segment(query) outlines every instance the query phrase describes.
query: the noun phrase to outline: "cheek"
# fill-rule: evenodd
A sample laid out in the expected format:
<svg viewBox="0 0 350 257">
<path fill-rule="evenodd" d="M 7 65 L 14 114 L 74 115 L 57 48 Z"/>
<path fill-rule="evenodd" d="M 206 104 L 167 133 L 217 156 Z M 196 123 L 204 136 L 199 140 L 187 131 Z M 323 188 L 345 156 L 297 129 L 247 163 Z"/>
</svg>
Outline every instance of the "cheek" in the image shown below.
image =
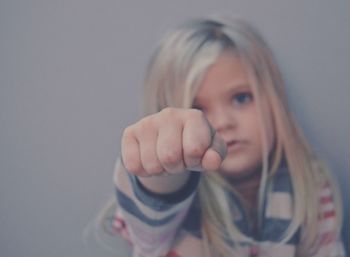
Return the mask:
<svg viewBox="0 0 350 257">
<path fill-rule="evenodd" d="M 243 128 L 252 141 L 262 150 L 263 147 L 262 134 L 261 134 L 263 130 L 261 128 L 262 124 L 260 122 L 259 115 L 255 110 L 244 116 L 244 128 Z M 271 148 L 274 142 L 274 129 L 272 121 L 270 114 L 266 113 L 263 113 L 264 117 L 264 122 L 266 127 L 265 132 L 265 137 L 266 137 L 269 150 L 271 150 Z"/>
<path fill-rule="evenodd" d="M 250 138 L 255 141 L 260 141 L 261 135 L 260 124 L 258 116 L 256 112 L 254 111 L 252 111 L 242 116 L 242 120 L 244 124 L 244 126 L 243 130 L 245 130 L 244 134 L 245 133 L 247 133 Z"/>
</svg>

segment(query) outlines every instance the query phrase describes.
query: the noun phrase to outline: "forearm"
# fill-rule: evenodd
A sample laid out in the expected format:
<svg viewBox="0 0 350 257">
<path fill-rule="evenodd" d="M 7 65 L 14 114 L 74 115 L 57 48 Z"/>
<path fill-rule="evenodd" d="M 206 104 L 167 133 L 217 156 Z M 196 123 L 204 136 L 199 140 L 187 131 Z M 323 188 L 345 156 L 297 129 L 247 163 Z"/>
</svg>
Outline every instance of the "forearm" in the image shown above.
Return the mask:
<svg viewBox="0 0 350 257">
<path fill-rule="evenodd" d="M 183 172 L 183 173 L 158 176 L 143 177 L 132 174 L 127 171 L 119 158 L 115 166 L 114 182 L 117 188 L 125 193 L 132 199 L 136 196 L 137 199 L 148 205 L 161 205 L 176 204 L 182 202 L 196 191 L 200 180 L 201 175 L 200 172 L 190 171 Z"/>
<path fill-rule="evenodd" d="M 187 183 L 190 176 L 190 172 L 187 171 L 182 173 L 176 174 L 169 174 L 160 176 L 144 177 L 140 177 L 139 175 L 138 179 L 143 186 L 148 190 L 154 193 L 161 194 L 168 194 L 173 193 L 179 190 Z"/>
<path fill-rule="evenodd" d="M 145 256 L 163 256 L 169 251 L 175 236 L 185 217 L 193 201 L 200 178 L 199 172 L 186 172 L 187 175 L 176 180 L 169 175 L 167 180 L 157 176 L 157 180 L 148 178 L 144 184 L 134 175 L 127 172 L 118 161 L 116 167 L 114 180 L 116 187 L 117 201 L 121 219 L 125 222 L 132 243 L 136 252 L 141 253 Z M 172 186 L 172 181 L 176 182 L 177 186 Z M 157 187 L 160 183 L 163 187 Z"/>
</svg>

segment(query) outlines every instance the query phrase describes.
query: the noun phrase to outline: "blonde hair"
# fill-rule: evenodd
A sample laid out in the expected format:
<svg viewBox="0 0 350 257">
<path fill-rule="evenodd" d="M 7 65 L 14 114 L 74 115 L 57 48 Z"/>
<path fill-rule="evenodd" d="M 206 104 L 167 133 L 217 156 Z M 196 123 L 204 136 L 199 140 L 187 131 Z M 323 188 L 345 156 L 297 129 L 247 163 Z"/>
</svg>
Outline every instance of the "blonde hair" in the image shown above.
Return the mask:
<svg viewBox="0 0 350 257">
<path fill-rule="evenodd" d="M 317 159 L 299 127 L 289 110 L 282 77 L 269 48 L 257 31 L 245 21 L 224 17 L 216 17 L 212 19 L 197 20 L 186 23 L 167 36 L 157 48 L 148 68 L 145 86 L 145 115 L 157 112 L 168 106 L 186 108 L 190 108 L 204 74 L 208 69 L 224 51 L 231 50 L 241 58 L 250 76 L 250 83 L 257 100 L 257 105 L 261 104 L 261 96 L 266 97 L 274 121 L 275 143 L 270 166 L 267 147 L 263 108 L 259 108 L 263 132 L 264 146 L 262 175 L 259 193 L 259 218 L 261 223 L 263 198 L 268 179 L 273 177 L 283 157 L 286 159 L 290 172 L 294 194 L 293 213 L 292 221 L 281 242 L 287 242 L 299 228 L 303 224 L 302 243 L 298 250 L 302 254 L 315 242 L 317 229 L 319 196 L 317 189 L 327 182 L 332 182 L 328 169 L 324 163 Z M 225 189 L 234 190 L 218 173 L 208 173 L 203 178 L 200 184 L 199 191 L 200 202 L 203 209 L 203 230 L 207 245 L 207 255 L 212 249 L 224 256 L 232 255 L 235 249 L 225 243 L 228 236 L 234 242 L 239 242 L 248 239 L 233 224 L 227 201 L 215 201 L 206 199 L 226 199 Z M 335 185 L 331 183 L 336 204 L 338 224 L 341 224 L 341 214 L 339 194 Z M 335 229 L 339 232 L 340 226 Z"/>
<path fill-rule="evenodd" d="M 259 191 L 258 224 L 261 224 L 263 199 L 270 179 L 274 176 L 283 158 L 285 159 L 289 168 L 293 190 L 293 213 L 291 223 L 279 242 L 285 243 L 302 227 L 302 243 L 298 247 L 298 254 L 303 256 L 316 240 L 319 204 L 319 191 L 325 183 L 330 183 L 335 201 L 337 224 L 342 223 L 340 198 L 337 188 L 330 176 L 329 170 L 324 163 L 317 159 L 310 146 L 289 110 L 282 77 L 269 48 L 257 31 L 245 21 L 226 17 L 215 17 L 208 19 L 202 19 L 187 22 L 170 33 L 160 42 L 152 57 L 147 70 L 145 84 L 144 115 L 155 113 L 166 107 L 190 108 L 204 74 L 208 69 L 224 51 L 232 51 L 239 56 L 249 75 L 250 83 L 258 107 L 262 105 L 262 98 L 266 99 L 272 114 L 275 137 L 274 148 L 270 156 L 267 146 L 263 107 L 259 108 L 263 142 L 262 173 Z M 233 187 L 222 177 L 217 173 L 206 173 L 202 177 L 198 192 L 203 213 L 203 235 L 206 255 L 210 256 L 215 253 L 221 256 L 239 256 L 238 242 L 252 240 L 242 233 L 233 223 L 226 190 L 236 193 Z M 334 228 L 338 234 L 340 229 L 340 225 Z M 212 199 L 226 199 L 226 201 L 216 201 Z M 227 240 L 235 243 L 228 245 Z"/>
</svg>

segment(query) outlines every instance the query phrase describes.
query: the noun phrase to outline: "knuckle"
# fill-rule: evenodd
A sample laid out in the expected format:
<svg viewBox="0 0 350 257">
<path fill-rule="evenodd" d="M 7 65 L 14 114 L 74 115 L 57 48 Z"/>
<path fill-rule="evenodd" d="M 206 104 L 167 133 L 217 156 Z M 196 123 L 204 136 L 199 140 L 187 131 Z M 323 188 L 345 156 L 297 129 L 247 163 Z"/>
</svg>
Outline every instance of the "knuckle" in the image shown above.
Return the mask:
<svg viewBox="0 0 350 257">
<path fill-rule="evenodd" d="M 177 109 L 172 107 L 165 107 L 161 112 L 161 116 L 160 114 L 159 119 L 161 119 L 162 123 L 176 123 L 178 119 L 179 114 Z"/>
<path fill-rule="evenodd" d="M 175 114 L 176 113 L 176 109 L 172 107 L 167 107 L 163 109 L 162 108 L 161 113 L 167 116 L 171 116 Z"/>
<path fill-rule="evenodd" d="M 137 124 L 138 129 L 145 129 L 151 127 L 152 121 L 151 123 L 151 118 L 149 117 L 145 117 L 141 119 Z"/>
<path fill-rule="evenodd" d="M 157 174 L 162 172 L 163 170 L 162 166 L 160 164 L 154 163 L 147 163 L 149 164 L 145 165 L 145 171 L 150 174 Z"/>
<path fill-rule="evenodd" d="M 166 165 L 172 165 L 176 164 L 181 161 L 181 153 L 179 151 L 175 150 L 168 150 L 166 151 L 162 151 L 160 154 L 159 158 L 161 162 L 162 163 Z"/>
<path fill-rule="evenodd" d="M 188 114 L 189 116 L 189 118 L 194 119 L 203 119 L 204 117 L 204 113 L 201 111 L 197 109 L 191 109 Z"/>
<path fill-rule="evenodd" d="M 133 130 L 134 130 L 136 135 L 140 137 L 142 137 L 145 135 L 146 135 L 151 132 L 154 128 L 154 122 L 152 118 L 150 117 L 145 117 L 140 120 L 140 121 L 135 124 Z"/>
<path fill-rule="evenodd" d="M 205 151 L 206 150 L 204 146 L 199 144 L 195 144 L 197 145 L 192 145 L 188 147 L 186 151 L 186 155 L 188 155 L 190 157 L 198 158 L 202 157 Z"/>
<path fill-rule="evenodd" d="M 129 126 L 127 127 L 123 130 L 122 137 L 126 138 L 131 137 L 132 133 L 133 133 L 133 129 L 132 126 Z"/>
<path fill-rule="evenodd" d="M 128 172 L 135 174 L 138 174 L 143 172 L 143 169 L 141 163 L 135 160 L 134 161 L 132 157 L 130 157 L 124 160 L 124 166 Z"/>
</svg>

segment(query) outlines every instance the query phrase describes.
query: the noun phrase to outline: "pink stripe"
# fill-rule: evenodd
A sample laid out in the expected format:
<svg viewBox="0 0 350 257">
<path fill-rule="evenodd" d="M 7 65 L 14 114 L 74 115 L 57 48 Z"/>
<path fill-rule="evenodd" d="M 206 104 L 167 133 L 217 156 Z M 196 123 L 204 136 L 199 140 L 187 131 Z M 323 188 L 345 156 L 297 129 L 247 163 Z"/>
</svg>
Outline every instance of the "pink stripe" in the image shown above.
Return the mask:
<svg viewBox="0 0 350 257">
<path fill-rule="evenodd" d="M 333 210 L 331 211 L 327 211 L 323 213 L 323 219 L 333 218 L 335 215 L 335 211 Z"/>
<path fill-rule="evenodd" d="M 164 257 L 182 257 L 179 255 L 174 251 L 171 251 Z"/>
<path fill-rule="evenodd" d="M 320 199 L 321 204 L 325 204 L 333 202 L 332 201 L 332 197 L 330 196 L 325 196 L 321 197 L 321 201 Z"/>
</svg>

